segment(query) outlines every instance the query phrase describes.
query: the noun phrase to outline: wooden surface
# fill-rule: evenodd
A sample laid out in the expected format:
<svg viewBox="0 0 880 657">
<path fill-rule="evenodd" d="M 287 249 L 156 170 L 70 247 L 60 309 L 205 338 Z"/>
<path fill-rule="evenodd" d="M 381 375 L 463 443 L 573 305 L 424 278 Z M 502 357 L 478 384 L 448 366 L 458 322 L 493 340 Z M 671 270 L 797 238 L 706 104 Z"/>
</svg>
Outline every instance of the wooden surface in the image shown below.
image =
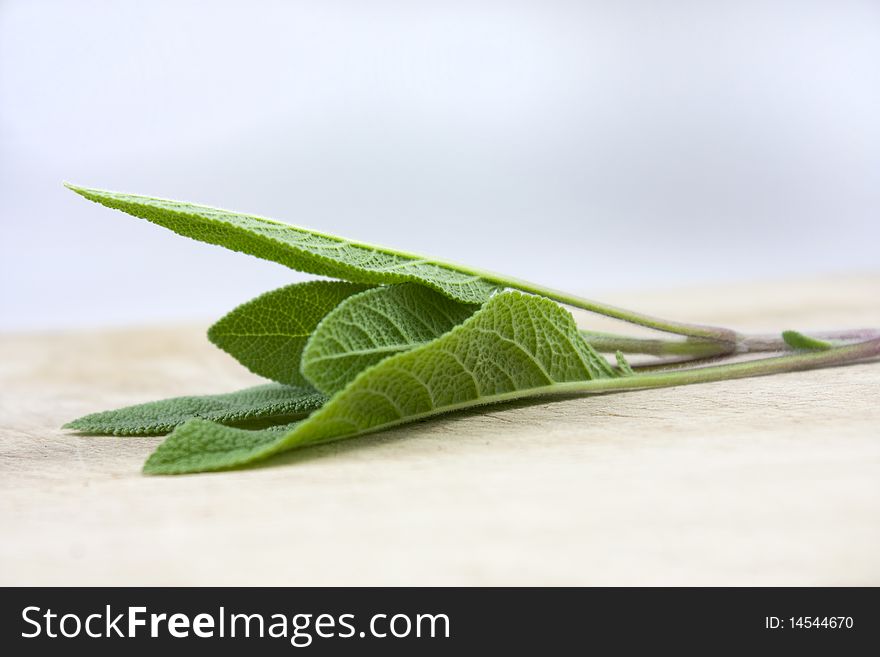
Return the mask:
<svg viewBox="0 0 880 657">
<path fill-rule="evenodd" d="M 247 471 L 178 477 L 144 477 L 139 468 L 160 438 L 90 438 L 69 434 L 56 427 L 79 414 L 171 395 L 222 392 L 251 384 L 255 379 L 204 339 L 202 326 L 0 337 L 0 584 L 218 585 L 433 584 L 445 585 L 704 584 L 745 585 L 880 584 L 880 363 L 679 388 L 496 407 L 482 413 L 451 416 L 369 437 L 316 448 Z M 855 276 L 797 283 L 680 290 L 674 293 L 606 295 L 604 300 L 670 316 L 758 330 L 880 326 L 880 276 Z M 609 328 L 583 315 L 578 318 L 583 326 Z"/>
</svg>

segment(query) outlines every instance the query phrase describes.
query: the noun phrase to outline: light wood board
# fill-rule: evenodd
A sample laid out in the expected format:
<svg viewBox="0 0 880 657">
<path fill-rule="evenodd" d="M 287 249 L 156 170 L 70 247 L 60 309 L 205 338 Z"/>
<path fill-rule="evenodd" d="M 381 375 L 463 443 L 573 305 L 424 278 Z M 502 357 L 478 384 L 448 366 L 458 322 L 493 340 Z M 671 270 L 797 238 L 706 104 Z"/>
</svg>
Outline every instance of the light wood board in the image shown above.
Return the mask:
<svg viewBox="0 0 880 657">
<path fill-rule="evenodd" d="M 100 438 L 79 436 L 57 429 L 65 421 L 85 413 L 172 395 L 222 392 L 253 384 L 257 380 L 205 340 L 203 326 L 0 336 L 0 584 L 181 585 L 621 585 L 650 584 L 781 585 L 880 584 L 880 363 L 695 386 L 496 407 L 478 413 L 450 416 L 368 437 L 306 450 L 245 471 L 177 477 L 145 477 L 139 467 L 161 438 Z M 742 285 L 608 296 L 604 300 L 680 319 L 720 323 L 755 330 L 880 326 L 880 274 L 800 282 Z M 608 329 L 609 325 L 584 314 L 577 317 L 583 326 Z"/>
</svg>

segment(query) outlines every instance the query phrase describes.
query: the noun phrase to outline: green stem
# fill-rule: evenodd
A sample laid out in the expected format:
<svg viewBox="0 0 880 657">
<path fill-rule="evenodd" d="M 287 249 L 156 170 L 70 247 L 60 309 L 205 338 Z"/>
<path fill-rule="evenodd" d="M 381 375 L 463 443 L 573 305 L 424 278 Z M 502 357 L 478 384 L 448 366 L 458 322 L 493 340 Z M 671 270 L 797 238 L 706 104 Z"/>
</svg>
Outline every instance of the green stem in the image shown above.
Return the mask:
<svg viewBox="0 0 880 657">
<path fill-rule="evenodd" d="M 474 272 L 491 282 L 546 297 L 571 306 L 631 323 L 666 332 L 697 338 L 701 338 L 723 343 L 727 348 L 726 353 L 732 353 L 736 351 L 740 336 L 737 332 L 726 328 L 681 322 L 660 318 L 581 297 L 528 282 L 483 272 Z"/>
<path fill-rule="evenodd" d="M 661 357 L 653 361 L 640 363 L 632 363 L 631 368 L 637 373 L 653 371 L 663 371 L 675 369 L 681 369 L 685 367 L 692 368 L 696 366 L 715 364 L 726 361 L 730 356 L 729 354 L 722 354 L 722 355 L 702 357 L 688 356 L 679 356 Z"/>
<path fill-rule="evenodd" d="M 753 352 L 790 351 L 791 347 L 787 345 L 780 335 L 747 335 L 728 328 L 665 319 L 581 297 L 526 281 L 476 269 L 460 267 L 458 269 L 499 285 L 546 297 L 561 303 L 584 310 L 664 332 L 685 336 L 691 340 L 674 342 L 658 341 L 650 345 L 646 342 L 640 343 L 640 348 L 658 349 L 664 354 L 693 356 L 697 358 Z M 870 340 L 880 336 L 880 329 L 859 329 L 855 330 L 810 333 L 814 337 L 826 340 L 836 340 L 846 342 Z M 608 342 L 609 351 L 627 351 L 621 346 L 610 349 L 613 342 Z M 650 350 L 638 353 L 655 353 Z"/>
<path fill-rule="evenodd" d="M 715 341 L 696 338 L 676 339 L 652 338 L 643 338 L 596 331 L 582 330 L 579 332 L 593 348 L 602 353 L 614 353 L 618 351 L 631 354 L 644 354 L 658 356 L 688 356 L 699 358 L 729 354 L 730 350 L 726 344 Z"/>
<path fill-rule="evenodd" d="M 645 354 L 659 357 L 663 359 L 655 362 L 633 365 L 635 369 L 655 369 L 706 360 L 739 353 L 778 352 L 790 352 L 795 351 L 783 338 L 781 334 L 740 334 L 736 348 L 732 353 L 728 344 L 697 338 L 673 339 L 659 338 L 644 338 L 610 333 L 582 330 L 580 332 L 586 341 L 598 351 L 604 353 L 613 353 L 620 351 L 629 354 Z M 856 329 L 852 330 L 811 332 L 810 337 L 832 342 L 836 347 L 856 341 L 861 342 L 880 337 L 880 329 Z"/>
<path fill-rule="evenodd" d="M 698 368 L 635 375 L 613 379 L 598 379 L 589 381 L 555 384 L 551 390 L 561 393 L 578 393 L 601 392 L 618 390 L 656 388 L 709 382 L 841 365 L 880 356 L 880 338 L 875 338 L 867 341 L 821 351 L 799 352 L 787 355 L 729 364 Z"/>
</svg>

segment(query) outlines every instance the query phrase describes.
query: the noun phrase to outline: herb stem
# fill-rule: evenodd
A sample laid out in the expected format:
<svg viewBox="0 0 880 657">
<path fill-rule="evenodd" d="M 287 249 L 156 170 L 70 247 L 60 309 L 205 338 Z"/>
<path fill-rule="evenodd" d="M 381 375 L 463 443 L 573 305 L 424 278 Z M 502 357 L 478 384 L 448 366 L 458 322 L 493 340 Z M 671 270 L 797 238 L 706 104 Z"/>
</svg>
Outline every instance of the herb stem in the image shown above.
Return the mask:
<svg viewBox="0 0 880 657">
<path fill-rule="evenodd" d="M 541 295 L 571 306 L 631 323 L 666 332 L 697 338 L 706 339 L 726 344 L 728 353 L 734 352 L 740 336 L 737 332 L 726 328 L 668 320 L 569 294 L 564 292 L 542 287 L 527 282 L 517 283 L 517 289 Z"/>
<path fill-rule="evenodd" d="M 699 358 L 730 354 L 730 347 L 726 344 L 711 340 L 696 338 L 675 339 L 653 338 L 645 338 L 585 330 L 579 332 L 593 348 L 602 353 L 614 353 L 618 351 L 633 354 L 642 354 L 658 356 L 688 356 Z"/>
<path fill-rule="evenodd" d="M 601 302 L 581 297 L 526 281 L 505 276 L 496 273 L 454 265 L 457 270 L 476 276 L 492 283 L 545 297 L 567 305 L 631 323 L 670 333 L 719 342 L 727 346 L 724 353 L 736 353 L 739 336 L 737 332 L 726 328 L 669 320 L 622 308 Z"/>
<path fill-rule="evenodd" d="M 556 392 L 586 393 L 618 390 L 656 388 L 709 382 L 842 365 L 880 356 L 880 336 L 866 341 L 837 347 L 822 351 L 801 351 L 791 354 L 743 362 L 671 371 L 642 374 L 612 379 L 597 379 L 589 381 L 557 384 L 553 387 Z"/>
<path fill-rule="evenodd" d="M 658 368 L 672 366 L 737 354 L 767 352 L 791 352 L 796 350 L 785 341 L 781 334 L 739 334 L 736 348 L 731 350 L 729 344 L 698 338 L 673 339 L 659 338 L 647 338 L 585 330 L 580 330 L 581 335 L 593 348 L 602 353 L 613 353 L 620 351 L 626 354 L 642 354 L 660 357 L 674 357 L 650 363 L 634 365 L 634 369 Z M 880 337 L 880 329 L 862 329 L 810 332 L 810 337 L 825 341 L 830 341 L 836 346 L 866 341 Z"/>
</svg>

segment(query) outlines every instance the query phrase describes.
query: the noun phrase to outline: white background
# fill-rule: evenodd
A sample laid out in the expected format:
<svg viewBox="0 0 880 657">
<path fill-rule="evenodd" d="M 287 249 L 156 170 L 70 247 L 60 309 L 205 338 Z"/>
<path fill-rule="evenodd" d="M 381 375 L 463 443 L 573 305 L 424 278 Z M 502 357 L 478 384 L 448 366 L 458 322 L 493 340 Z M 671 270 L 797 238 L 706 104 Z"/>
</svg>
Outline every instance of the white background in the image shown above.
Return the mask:
<svg viewBox="0 0 880 657">
<path fill-rule="evenodd" d="M 145 222 L 86 202 L 63 188 L 60 181 L 187 200 L 256 213 L 346 236 L 432 254 L 601 297 L 604 291 L 730 280 L 803 277 L 877 268 L 880 231 L 880 2 L 496 2 L 480 1 L 150 2 L 0 1 L 0 330 L 23 330 L 213 319 L 251 296 L 304 276 L 269 263 L 183 239 Z"/>
</svg>

